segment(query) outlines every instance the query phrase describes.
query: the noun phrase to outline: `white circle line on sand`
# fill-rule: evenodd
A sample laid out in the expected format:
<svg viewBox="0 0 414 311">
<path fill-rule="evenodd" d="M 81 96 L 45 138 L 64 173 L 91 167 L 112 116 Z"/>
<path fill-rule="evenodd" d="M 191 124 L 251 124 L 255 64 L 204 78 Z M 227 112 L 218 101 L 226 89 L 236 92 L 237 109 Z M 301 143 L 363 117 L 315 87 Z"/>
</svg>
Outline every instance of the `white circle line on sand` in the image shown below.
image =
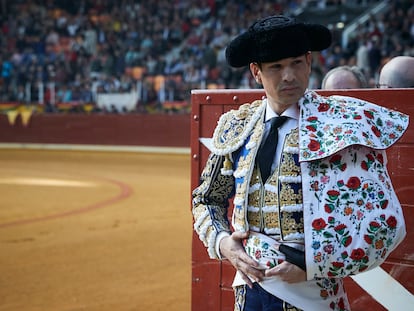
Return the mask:
<svg viewBox="0 0 414 311">
<path fill-rule="evenodd" d="M 0 179 L 0 184 L 12 185 L 35 186 L 44 186 L 67 187 L 96 187 L 97 185 L 96 183 L 80 181 L 75 180 L 53 179 L 48 178 L 16 177 L 4 177 Z"/>
<path fill-rule="evenodd" d="M 43 221 L 47 221 L 55 219 L 58 219 L 70 216 L 77 215 L 92 211 L 101 208 L 112 206 L 116 203 L 118 203 L 132 195 L 133 189 L 127 184 L 117 180 L 105 179 L 105 181 L 115 185 L 119 189 L 119 193 L 107 199 L 100 201 L 75 209 L 59 213 L 45 215 L 38 217 L 17 220 L 9 222 L 4 223 L 0 223 L 0 229 L 15 226 L 34 223 Z"/>
</svg>

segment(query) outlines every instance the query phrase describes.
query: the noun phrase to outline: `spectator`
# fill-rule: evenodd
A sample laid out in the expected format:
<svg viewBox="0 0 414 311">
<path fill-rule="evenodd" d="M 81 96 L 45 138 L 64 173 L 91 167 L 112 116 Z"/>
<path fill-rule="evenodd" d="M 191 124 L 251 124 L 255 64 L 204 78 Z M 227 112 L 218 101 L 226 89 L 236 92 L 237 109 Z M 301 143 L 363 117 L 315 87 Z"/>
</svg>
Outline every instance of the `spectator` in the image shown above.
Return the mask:
<svg viewBox="0 0 414 311">
<path fill-rule="evenodd" d="M 131 67 L 139 66 L 147 73 L 139 77 L 144 87 L 149 84 L 143 81 L 159 74 L 184 77 L 188 67 L 193 66 L 199 69 L 208 62 L 209 68 L 203 68 L 200 86 L 205 85 L 205 76 L 218 87 L 245 87 L 253 84 L 244 73 L 230 69 L 225 63 L 223 47 L 228 39 L 248 27 L 249 23 L 259 17 L 265 10 L 288 14 L 304 5 L 305 1 L 279 1 L 276 5 L 273 1 L 263 0 L 247 3 L 237 0 L 216 1 L 212 0 L 196 1 L 89 1 L 73 2 L 50 0 L 46 4 L 25 0 L 4 2 L 6 9 L 3 13 L 0 41 L 2 48 L 2 55 L 11 62 L 13 69 L 8 82 L 10 86 L 2 95 L 5 99 L 14 97 L 18 85 L 36 82 L 40 74 L 45 86 L 48 82 L 63 83 L 73 83 L 78 73 L 84 81 L 94 77 L 103 85 L 106 76 L 113 75 L 120 77 L 124 73 L 132 73 Z M 311 86 L 320 87 L 321 78 L 329 69 L 342 65 L 354 65 L 354 58 L 373 86 L 377 81 L 379 68 L 385 59 L 400 55 L 414 55 L 414 26 L 412 18 L 414 6 L 410 1 L 390 0 L 389 10 L 380 15 L 372 15 L 366 23 L 357 29 L 348 47 L 342 47 L 338 39 L 313 65 Z M 367 58 L 368 44 L 375 38 L 378 42 L 378 49 Z M 184 85 L 177 86 L 181 93 L 173 96 L 189 98 L 190 90 Z M 330 6 L 339 5 L 341 1 L 333 1 Z M 368 70 L 370 61 L 375 71 Z M 150 54 L 151 62 L 145 61 Z"/>
<path fill-rule="evenodd" d="M 7 55 L 0 55 L 1 72 L 2 90 L 4 92 L 8 92 L 9 90 L 9 86 L 10 86 L 13 73 L 13 66 L 9 56 Z"/>
<path fill-rule="evenodd" d="M 71 101 L 72 101 L 72 92 L 71 87 L 66 84 L 62 84 L 58 89 L 58 90 L 56 93 L 56 101 L 59 103 L 67 103 Z"/>
<path fill-rule="evenodd" d="M 380 66 L 382 58 L 382 52 L 380 46 L 380 41 L 379 37 L 375 36 L 372 41 L 368 52 L 370 72 L 371 76 L 375 76 L 378 74 L 378 70 Z"/>
<path fill-rule="evenodd" d="M 353 89 L 368 88 L 368 82 L 364 74 L 360 68 L 353 66 L 339 66 L 332 69 L 326 74 L 322 81 L 321 89 Z"/>
<path fill-rule="evenodd" d="M 369 55 L 369 49 L 365 40 L 361 40 L 359 47 L 357 48 L 356 55 L 356 66 L 358 66 L 364 73 L 368 78 L 370 75 Z"/>
<path fill-rule="evenodd" d="M 383 88 L 414 88 L 414 57 L 406 56 L 397 56 L 388 61 L 382 68 L 380 72 L 379 79 L 379 83 L 378 87 Z"/>
</svg>

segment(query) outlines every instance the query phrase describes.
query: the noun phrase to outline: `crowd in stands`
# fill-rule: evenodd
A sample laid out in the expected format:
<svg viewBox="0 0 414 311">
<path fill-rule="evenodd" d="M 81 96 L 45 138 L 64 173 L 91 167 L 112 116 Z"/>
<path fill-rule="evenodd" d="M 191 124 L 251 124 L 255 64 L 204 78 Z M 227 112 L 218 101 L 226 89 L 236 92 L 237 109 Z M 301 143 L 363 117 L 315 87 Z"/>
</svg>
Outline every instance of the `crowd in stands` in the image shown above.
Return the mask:
<svg viewBox="0 0 414 311">
<path fill-rule="evenodd" d="M 270 14 L 292 14 L 306 4 L 307 0 L 251 1 L 229 0 L 161 0 L 154 1 L 118 0 L 17 0 L 2 2 L 1 18 L 0 55 L 1 73 L 0 102 L 17 101 L 27 103 L 41 101 L 48 111 L 54 111 L 55 104 L 68 102 L 93 103 L 99 93 L 138 92 L 137 111 L 160 111 L 163 101 L 189 103 L 191 88 L 257 88 L 246 69 L 234 70 L 227 66 L 224 55 L 225 48 L 230 39 L 242 31 L 255 19 Z M 342 46 L 340 38 L 327 50 L 315 56 L 310 88 L 320 88 L 323 75 L 334 67 L 342 65 L 357 66 L 362 69 L 371 85 L 375 85 L 381 66 L 391 57 L 398 55 L 414 55 L 414 4 L 410 1 L 391 0 L 389 10 L 380 15 L 373 15 L 353 33 L 346 46 Z M 332 5 L 341 5 L 341 1 L 332 1 Z"/>
</svg>

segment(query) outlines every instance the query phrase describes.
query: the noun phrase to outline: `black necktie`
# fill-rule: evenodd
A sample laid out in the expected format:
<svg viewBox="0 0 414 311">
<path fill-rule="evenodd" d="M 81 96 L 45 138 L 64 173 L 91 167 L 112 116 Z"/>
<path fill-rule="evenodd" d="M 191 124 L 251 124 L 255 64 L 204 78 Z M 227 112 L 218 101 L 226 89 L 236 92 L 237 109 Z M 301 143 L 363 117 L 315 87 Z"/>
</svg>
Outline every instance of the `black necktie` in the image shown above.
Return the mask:
<svg viewBox="0 0 414 311">
<path fill-rule="evenodd" d="M 271 172 L 271 168 L 275 154 L 278 141 L 278 128 L 287 120 L 287 116 L 282 116 L 278 117 L 274 117 L 267 122 L 271 122 L 270 130 L 267 136 L 265 142 L 261 146 L 258 152 L 257 159 L 258 164 L 261 172 L 262 181 L 265 182 L 269 176 Z"/>
</svg>

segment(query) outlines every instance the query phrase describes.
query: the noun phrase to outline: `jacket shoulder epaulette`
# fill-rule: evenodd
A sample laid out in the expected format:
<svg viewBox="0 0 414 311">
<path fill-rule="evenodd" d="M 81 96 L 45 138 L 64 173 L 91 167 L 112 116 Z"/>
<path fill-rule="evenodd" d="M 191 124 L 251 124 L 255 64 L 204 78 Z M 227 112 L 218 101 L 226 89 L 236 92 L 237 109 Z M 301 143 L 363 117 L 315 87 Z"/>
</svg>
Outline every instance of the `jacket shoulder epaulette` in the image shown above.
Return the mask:
<svg viewBox="0 0 414 311">
<path fill-rule="evenodd" d="M 253 102 L 241 105 L 238 109 L 234 109 L 227 112 L 222 115 L 219 120 L 213 135 L 213 145 L 212 150 L 215 154 L 224 155 L 233 152 L 243 145 L 245 140 L 251 132 L 257 122 L 263 114 L 266 106 L 261 99 Z"/>
</svg>

